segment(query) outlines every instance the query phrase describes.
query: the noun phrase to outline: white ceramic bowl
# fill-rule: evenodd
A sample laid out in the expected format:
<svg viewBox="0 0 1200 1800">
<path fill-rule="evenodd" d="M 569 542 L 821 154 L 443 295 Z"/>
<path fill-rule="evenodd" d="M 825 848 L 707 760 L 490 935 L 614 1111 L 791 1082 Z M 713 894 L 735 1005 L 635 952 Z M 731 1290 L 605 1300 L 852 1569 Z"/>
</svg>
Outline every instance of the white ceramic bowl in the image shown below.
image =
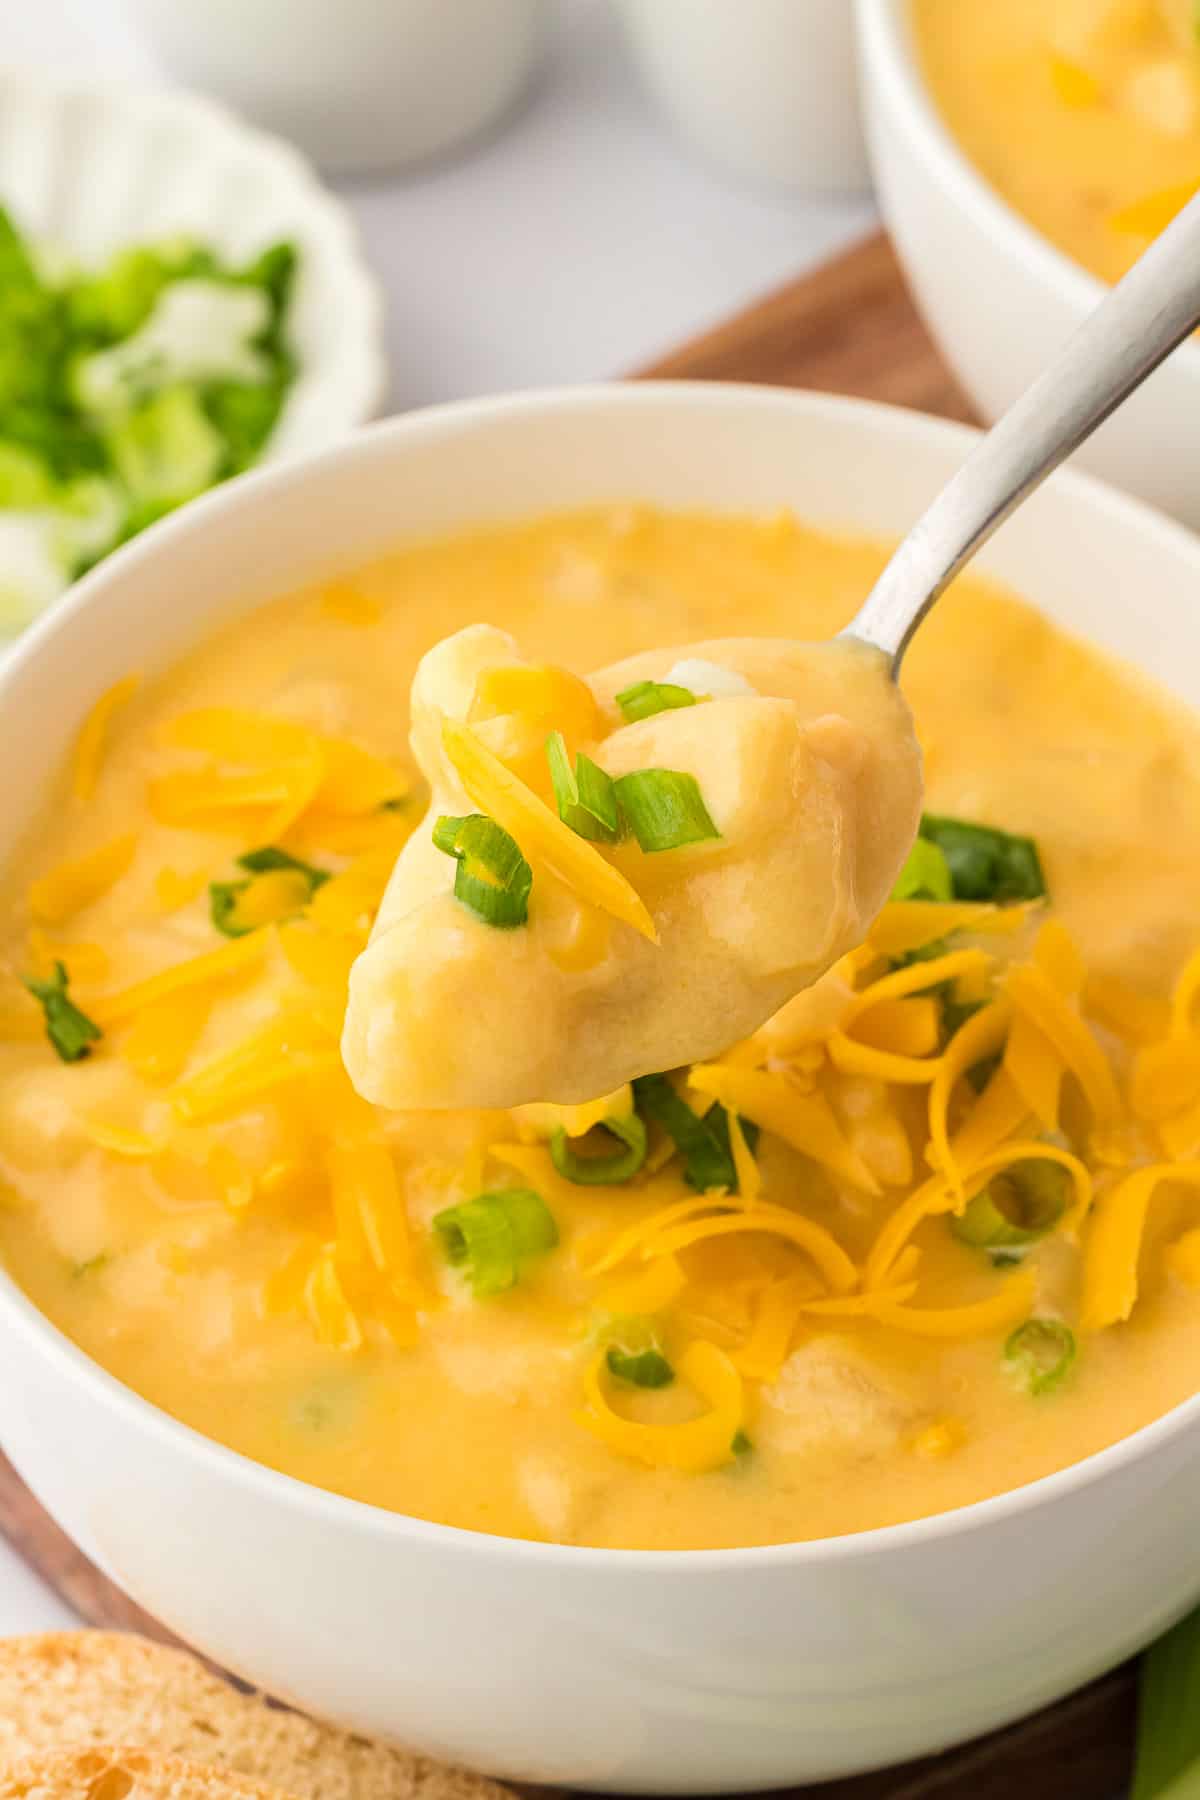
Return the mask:
<svg viewBox="0 0 1200 1800">
<path fill-rule="evenodd" d="M 914 47 L 910 0 L 857 0 L 861 74 L 868 138 L 881 207 L 922 312 L 950 363 L 985 418 L 994 419 L 1019 395 L 1106 292 L 1105 286 L 1027 223 L 980 174 L 944 124 L 924 83 Z M 1083 465 L 1192 524 L 1200 526 L 1200 344 L 1189 339 L 1079 453 Z"/>
<path fill-rule="evenodd" d="M 443 154 L 488 129 L 519 99 L 542 61 L 551 14 L 550 0 L 247 0 L 225 5 L 178 0 L 121 0 L 124 7 L 177 78 L 222 98 L 257 121 L 299 143 L 324 169 L 342 171 L 402 166 Z"/>
<path fill-rule="evenodd" d="M 505 1540 L 406 1519 L 309 1488 L 209 1443 L 129 1392 L 79 1352 L 0 1276 L 0 1442 L 57 1520 L 132 1597 L 221 1663 L 322 1714 L 514 1777 L 641 1793 L 742 1791 L 859 1771 L 966 1739 L 1051 1700 L 1138 1649 L 1200 1597 L 1200 1398 L 1074 1469 L 951 1515 L 837 1540 L 743 1551 L 613 1552 Z M 252 475 L 199 501 L 110 558 L 25 639 L 0 675 L 0 767 L 22 771 L 0 789 L 0 856 L 10 853 L 92 697 L 130 665 L 162 667 L 215 625 L 302 578 L 352 565 L 410 534 L 637 496 L 677 507 L 771 511 L 785 505 L 829 526 L 898 535 L 948 477 L 973 441 L 965 429 L 861 402 L 748 388 L 661 384 L 528 395 L 423 412 L 379 426 L 312 460 Z M 1071 474 L 1056 477 L 988 547 L 985 565 L 1043 603 L 1050 614 L 1200 703 L 1200 541 L 1133 502 Z"/>
<path fill-rule="evenodd" d="M 846 0 L 678 0 L 616 0 L 631 48 L 645 83 L 677 129 L 715 163 L 751 179 L 780 185 L 798 192 L 856 192 L 868 188 L 870 179 L 859 111 L 854 62 L 853 17 Z"/>
<path fill-rule="evenodd" d="M 363 262 L 351 218 L 290 146 L 244 126 L 218 106 L 194 96 L 104 84 L 44 82 L 16 71 L 0 71 L 0 200 L 34 239 L 85 263 L 100 263 L 120 248 L 182 233 L 196 236 L 236 263 L 282 237 L 297 242 L 302 261 L 287 325 L 300 370 L 264 456 L 267 461 L 320 448 L 372 416 L 386 387 L 379 292 Z"/>
</svg>

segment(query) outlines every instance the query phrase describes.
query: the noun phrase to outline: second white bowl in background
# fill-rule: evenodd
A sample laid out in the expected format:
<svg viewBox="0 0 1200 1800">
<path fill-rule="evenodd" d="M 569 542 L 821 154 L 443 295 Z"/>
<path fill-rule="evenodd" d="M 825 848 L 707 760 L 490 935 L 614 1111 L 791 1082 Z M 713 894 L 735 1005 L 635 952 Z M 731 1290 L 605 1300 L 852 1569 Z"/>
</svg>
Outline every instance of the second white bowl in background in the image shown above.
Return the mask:
<svg viewBox="0 0 1200 1800">
<path fill-rule="evenodd" d="M 648 87 L 679 130 L 715 162 L 741 175 L 802 191 L 851 192 L 867 188 L 869 176 L 859 117 L 853 50 L 853 18 L 847 0 L 682 0 L 617 0 L 632 49 Z"/>
<path fill-rule="evenodd" d="M 880 204 L 922 312 L 952 367 L 985 418 L 992 421 L 1014 401 L 1103 297 L 1105 286 L 1022 219 L 979 173 L 943 123 L 922 77 L 912 32 L 911 0 L 857 0 L 862 82 L 868 135 Z M 1080 464 L 1186 521 L 1200 527 L 1200 346 L 1194 340 L 1182 345 L 1078 454 Z"/>
</svg>

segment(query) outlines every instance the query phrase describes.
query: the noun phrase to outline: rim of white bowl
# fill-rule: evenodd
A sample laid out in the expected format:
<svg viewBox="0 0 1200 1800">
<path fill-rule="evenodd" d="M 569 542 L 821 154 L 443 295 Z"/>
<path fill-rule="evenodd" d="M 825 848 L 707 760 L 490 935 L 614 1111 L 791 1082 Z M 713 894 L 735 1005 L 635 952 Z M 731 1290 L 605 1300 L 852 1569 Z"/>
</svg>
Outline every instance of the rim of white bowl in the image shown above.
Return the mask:
<svg viewBox="0 0 1200 1800">
<path fill-rule="evenodd" d="M 1010 259 L 1031 265 L 1044 282 L 1057 286 L 1081 318 L 1098 306 L 1111 287 L 1059 248 L 1025 218 L 1003 196 L 975 164 L 944 121 L 921 72 L 912 43 L 911 26 L 914 0 L 858 0 L 859 57 L 869 78 L 865 86 L 868 107 L 874 87 L 886 90 L 887 102 L 898 109 L 911 136 L 916 140 L 926 163 L 935 166 L 939 183 L 949 188 Z M 1172 353 L 1200 364 L 1200 343 L 1189 338 Z"/>
<path fill-rule="evenodd" d="M 387 1539 L 423 1542 L 445 1551 L 600 1570 L 615 1565 L 635 1576 L 841 1562 L 883 1555 L 985 1530 L 989 1525 L 1052 1503 L 1150 1456 L 1160 1447 L 1200 1426 L 1200 1391 L 1136 1431 L 1067 1467 L 984 1500 L 918 1519 L 837 1537 L 721 1549 L 634 1549 L 542 1543 L 445 1525 L 331 1492 L 255 1461 L 175 1418 L 105 1369 L 46 1317 L 0 1264 L 0 1312 L 67 1376 L 165 1445 L 281 1505 Z M 395 438 L 451 438 L 499 416 L 614 409 L 632 413 L 664 403 L 705 411 L 802 410 L 815 419 L 851 419 L 901 445 L 916 440 L 965 455 L 982 434 L 977 429 L 898 406 L 807 390 L 788 390 L 741 383 L 641 381 L 536 390 L 450 403 L 376 422 L 342 441 L 306 456 L 249 472 L 206 494 L 159 522 L 104 560 L 26 634 L 0 672 L 0 705 L 45 642 L 68 630 L 76 613 L 94 604 L 134 564 L 170 551 L 226 513 L 252 509 L 286 487 L 311 480 L 336 461 L 371 461 Z M 1200 538 L 1155 509 L 1088 474 L 1062 468 L 1049 483 L 1104 507 L 1170 555 L 1183 556 L 1200 567 Z"/>
<path fill-rule="evenodd" d="M 320 390 L 332 397 L 327 409 L 341 420 L 321 437 L 328 444 L 375 416 L 388 389 L 389 369 L 384 346 L 384 305 L 381 285 L 367 261 L 358 227 L 347 206 L 324 182 L 314 163 L 289 141 L 245 120 L 222 102 L 189 89 L 118 77 L 108 78 L 68 75 L 60 79 L 27 70 L 0 69 L 0 110 L 7 96 L 31 96 L 49 113 L 56 106 L 88 101 L 126 113 L 132 122 L 175 117 L 196 122 L 217 144 L 237 145 L 292 188 L 312 234 L 317 236 L 338 288 L 337 328 L 321 358 L 301 362 L 280 416 L 256 468 L 318 449 L 316 442 L 297 450 L 289 446 L 289 425 L 296 398 Z"/>
</svg>

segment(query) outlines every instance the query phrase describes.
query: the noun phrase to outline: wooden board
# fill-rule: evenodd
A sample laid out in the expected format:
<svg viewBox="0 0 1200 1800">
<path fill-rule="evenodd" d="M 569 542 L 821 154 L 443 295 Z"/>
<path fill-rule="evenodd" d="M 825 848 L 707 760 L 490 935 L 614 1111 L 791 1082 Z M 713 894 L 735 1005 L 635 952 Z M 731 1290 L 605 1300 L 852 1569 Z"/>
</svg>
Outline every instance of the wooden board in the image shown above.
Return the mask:
<svg viewBox="0 0 1200 1800">
<path fill-rule="evenodd" d="M 868 239 L 815 274 L 788 285 L 640 373 L 644 376 L 757 382 L 848 393 L 970 420 L 970 405 L 939 357 L 909 298 L 890 246 L 881 234 Z M 887 1772 L 803 1790 L 807 1800 L 1012 1800 L 1106 1800 L 1119 1792 L 1128 1777 L 1135 1701 L 1135 1678 L 1132 1664 L 1028 1721 L 964 1748 Z M 143 1631 L 167 1642 L 176 1641 L 95 1570 L 38 1506 L 9 1465 L 0 1458 L 0 1531 L 61 1597 L 92 1624 Z"/>
</svg>

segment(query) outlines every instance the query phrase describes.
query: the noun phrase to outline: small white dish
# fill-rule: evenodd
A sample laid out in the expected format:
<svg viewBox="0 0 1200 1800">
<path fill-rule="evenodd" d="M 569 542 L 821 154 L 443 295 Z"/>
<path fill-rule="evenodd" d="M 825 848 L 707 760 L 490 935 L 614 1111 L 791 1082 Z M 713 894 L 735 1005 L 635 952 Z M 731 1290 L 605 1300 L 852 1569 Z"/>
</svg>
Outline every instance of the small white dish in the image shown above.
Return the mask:
<svg viewBox="0 0 1200 1800">
<path fill-rule="evenodd" d="M 850 1774 L 936 1750 L 995 1728 L 1058 1697 L 1140 1649 L 1200 1599 L 1200 1396 L 1080 1464 L 980 1504 L 895 1527 L 824 1541 L 737 1550 L 615 1552 L 485 1536 L 375 1509 L 299 1483 L 206 1440 L 122 1386 L 52 1326 L 0 1273 L 0 1441 L 23 1477 L 84 1551 L 141 1604 L 210 1656 L 265 1688 L 342 1724 L 525 1780 L 641 1794 L 739 1793 Z M 506 397 L 419 412 L 376 426 L 305 462 L 249 475 L 196 501 L 108 559 L 24 639 L 0 675 L 0 764 L 21 774 L 0 787 L 0 855 L 9 856 L 58 771 L 87 704 L 129 667 L 129 644 L 152 673 L 261 599 L 369 559 L 405 538 L 562 509 L 641 498 L 664 506 L 773 514 L 783 506 L 828 529 L 899 536 L 959 466 L 976 434 L 911 412 L 816 394 L 714 384 L 645 383 Z M 981 554 L 981 566 L 1043 606 L 1048 615 L 1200 705 L 1200 540 L 1114 491 L 1068 472 L 1055 475 Z"/>
<path fill-rule="evenodd" d="M 700 0 L 616 0 L 632 51 L 645 83 L 679 131 L 713 161 L 745 177 L 803 192 L 857 192 L 867 189 L 870 179 L 860 120 L 854 62 L 853 15 L 847 0 Z"/>
<path fill-rule="evenodd" d="M 238 0 L 238 5 L 181 4 L 181 0 L 122 0 L 123 7 L 173 74 L 302 146 L 323 169 L 339 172 L 402 167 L 444 154 L 486 131 L 520 100 L 543 58 L 551 12 L 550 0 L 329 0 Z"/>
<path fill-rule="evenodd" d="M 100 263 L 121 248 L 179 234 L 192 235 L 236 263 L 280 238 L 295 241 L 301 261 L 288 319 L 288 334 L 297 358 L 298 375 L 264 455 L 266 462 L 320 448 L 369 418 L 382 400 L 386 382 L 379 290 L 363 261 L 349 215 L 291 147 L 242 125 L 218 105 L 172 90 L 150 91 L 110 84 L 44 82 L 20 72 L 0 71 L 0 201 L 35 242 L 85 264 Z"/>
<path fill-rule="evenodd" d="M 1107 291 L 1102 283 L 1027 223 L 982 176 L 944 124 L 921 74 L 912 28 L 911 0 L 857 0 L 861 73 L 868 138 L 881 208 L 922 312 L 952 367 L 986 419 L 995 420 L 1023 391 Z M 1182 345 L 1078 454 L 1080 464 L 1195 526 L 1200 526 L 1200 345 L 1193 339 Z"/>
</svg>

